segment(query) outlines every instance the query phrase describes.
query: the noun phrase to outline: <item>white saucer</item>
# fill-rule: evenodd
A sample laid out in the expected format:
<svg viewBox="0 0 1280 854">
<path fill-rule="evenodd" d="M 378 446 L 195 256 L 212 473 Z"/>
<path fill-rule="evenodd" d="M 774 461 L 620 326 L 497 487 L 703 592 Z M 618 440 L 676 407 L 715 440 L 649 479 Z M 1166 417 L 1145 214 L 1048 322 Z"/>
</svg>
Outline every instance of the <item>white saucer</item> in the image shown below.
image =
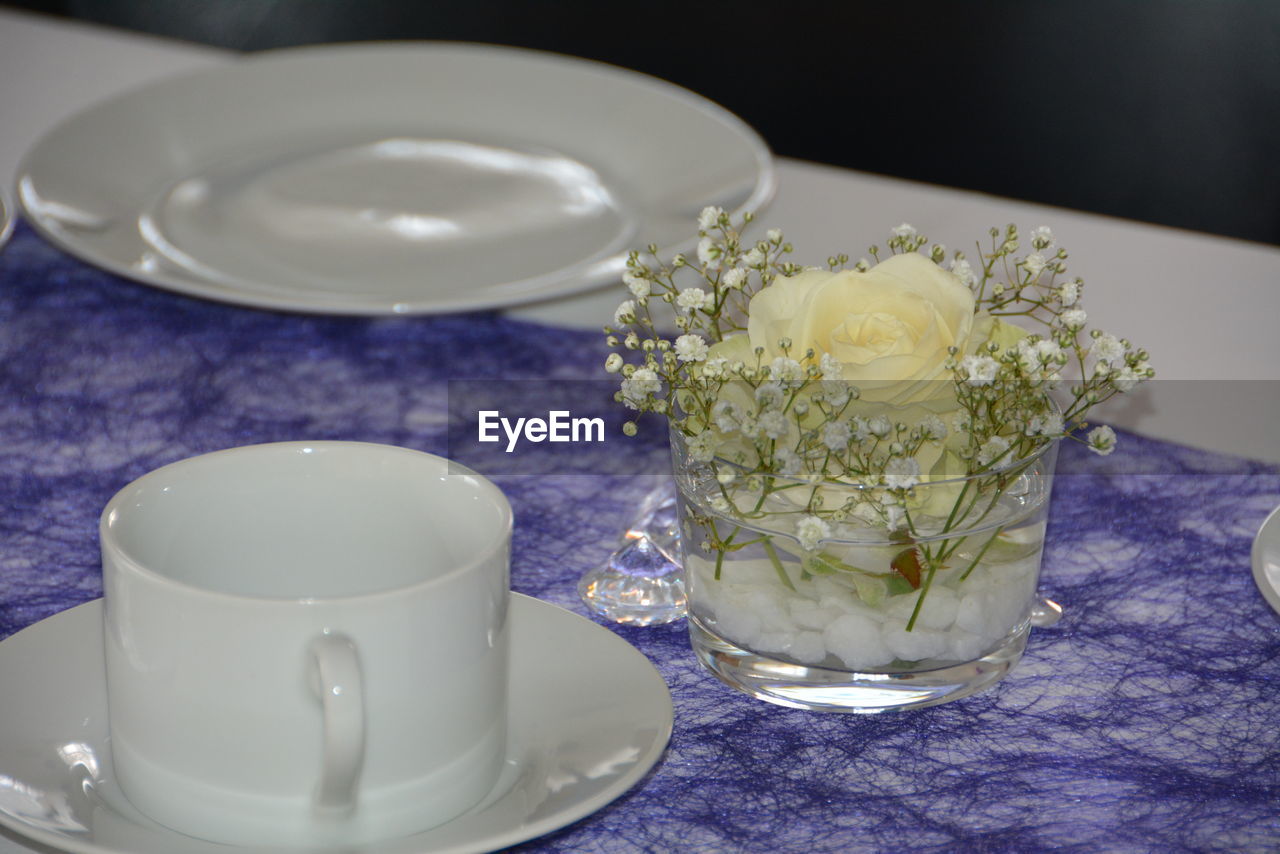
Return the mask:
<svg viewBox="0 0 1280 854">
<path fill-rule="evenodd" d="M 342 854 L 452 854 L 493 850 L 540 836 L 599 810 L 637 783 L 662 755 L 672 730 L 672 705 L 666 684 L 645 656 L 609 630 L 556 606 L 512 593 L 511 610 L 510 744 L 506 769 L 490 796 L 472 811 L 440 827 L 416 835 L 355 848 L 342 848 Z M 78 854 L 243 854 L 254 849 L 220 845 L 187 837 L 148 820 L 131 806 L 113 781 L 107 733 L 100 599 L 53 616 L 0 642 L 0 824 L 28 839 Z M 334 849 L 289 849 L 295 854 L 334 853 Z"/>
<path fill-rule="evenodd" d="M 1280 507 L 1277 507 L 1262 524 L 1252 546 L 1252 560 L 1253 576 L 1256 584 L 1263 596 L 1273 609 L 1280 613 Z"/>
<path fill-rule="evenodd" d="M 121 275 L 189 295 L 264 308 L 343 314 L 429 313 L 509 306 L 580 292 L 621 276 L 629 249 L 655 243 L 665 255 L 693 248 L 696 215 L 706 205 L 759 211 L 771 198 L 776 184 L 770 152 L 756 132 L 722 107 L 666 81 L 600 63 L 547 53 L 486 45 L 409 42 L 308 47 L 274 51 L 146 86 L 81 112 L 51 130 L 26 154 L 17 174 L 18 197 L 31 223 L 68 252 Z"/>
<path fill-rule="evenodd" d="M 14 218 L 12 205 L 7 199 L 3 190 L 0 190 L 0 250 L 7 243 L 12 233 L 14 226 Z"/>
</svg>

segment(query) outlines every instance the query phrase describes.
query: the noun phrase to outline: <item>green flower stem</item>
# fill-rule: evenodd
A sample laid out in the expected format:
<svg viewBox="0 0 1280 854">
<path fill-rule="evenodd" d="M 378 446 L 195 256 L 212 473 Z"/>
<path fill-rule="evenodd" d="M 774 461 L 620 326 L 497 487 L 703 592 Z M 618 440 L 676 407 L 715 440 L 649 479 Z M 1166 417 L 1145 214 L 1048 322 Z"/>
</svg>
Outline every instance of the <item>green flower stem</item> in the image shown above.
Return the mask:
<svg viewBox="0 0 1280 854">
<path fill-rule="evenodd" d="M 995 508 L 1007 488 L 1007 483 L 1002 481 L 994 491 L 990 501 L 979 517 L 969 524 L 970 529 L 978 527 Z M 941 559 L 944 560 L 952 555 L 963 543 L 968 537 L 961 537 L 957 540 L 953 540 L 950 546 L 944 548 Z M 976 504 L 980 496 L 975 496 L 969 507 L 965 510 L 961 517 L 966 518 Z M 1025 468 L 1015 473 L 1020 474 Z M 1003 530 L 1003 526 L 998 530 Z"/>
<path fill-rule="evenodd" d="M 970 564 L 961 575 L 959 580 L 963 583 L 980 562 L 988 550 L 994 543 L 999 536 L 1004 532 L 1004 526 L 998 528 L 982 547 L 978 553 Z"/>
<path fill-rule="evenodd" d="M 775 548 L 770 540 L 766 537 L 763 542 L 763 546 L 779 577 L 783 584 L 793 592 L 797 591 L 793 583 L 790 579 L 785 570 Z"/>
<path fill-rule="evenodd" d="M 721 578 L 722 565 L 729 546 L 742 528 L 736 526 L 733 532 L 726 538 L 721 540 L 715 526 L 715 520 L 710 520 L 708 524 L 715 541 L 720 545 L 716 549 L 716 561 L 714 575 L 714 579 L 718 582 Z"/>
<path fill-rule="evenodd" d="M 937 560 L 929 558 L 926 554 L 928 566 L 927 574 L 920 588 L 919 594 L 911 615 L 909 619 L 905 630 L 909 632 L 913 630 L 916 621 L 922 608 L 926 595 L 930 589 L 939 564 Z"/>
<path fill-rule="evenodd" d="M 956 520 L 956 513 L 964 499 L 967 492 L 972 484 L 972 480 L 966 480 L 959 494 L 943 527 L 943 533 L 949 531 Z"/>
</svg>

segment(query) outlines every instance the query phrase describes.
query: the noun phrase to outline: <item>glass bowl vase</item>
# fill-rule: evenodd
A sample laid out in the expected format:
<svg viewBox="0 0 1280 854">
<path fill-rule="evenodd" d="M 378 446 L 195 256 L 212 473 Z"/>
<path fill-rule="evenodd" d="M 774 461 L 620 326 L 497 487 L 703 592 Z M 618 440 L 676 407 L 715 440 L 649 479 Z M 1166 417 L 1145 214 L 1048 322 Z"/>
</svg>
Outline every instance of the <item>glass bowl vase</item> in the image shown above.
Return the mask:
<svg viewBox="0 0 1280 854">
<path fill-rule="evenodd" d="M 1049 625 L 1061 613 L 1055 604 L 1038 598 L 1037 589 L 1057 444 L 1047 443 L 1031 456 L 974 475 L 924 478 L 909 489 L 889 489 L 881 478 L 859 483 L 746 471 L 722 460 L 695 461 L 679 432 L 673 431 L 672 450 L 677 485 L 691 646 L 699 661 L 723 682 L 765 701 L 808 710 L 869 713 L 934 705 L 968 696 L 999 681 L 1021 658 L 1032 624 Z"/>
</svg>

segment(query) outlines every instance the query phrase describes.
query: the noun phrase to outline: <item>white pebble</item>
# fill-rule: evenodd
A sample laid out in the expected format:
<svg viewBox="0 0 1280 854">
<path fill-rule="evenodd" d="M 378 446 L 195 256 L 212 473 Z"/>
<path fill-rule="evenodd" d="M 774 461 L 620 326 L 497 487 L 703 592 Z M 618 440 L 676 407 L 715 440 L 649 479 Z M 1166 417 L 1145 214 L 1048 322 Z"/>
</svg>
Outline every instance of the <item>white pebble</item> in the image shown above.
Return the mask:
<svg viewBox="0 0 1280 854">
<path fill-rule="evenodd" d="M 944 657 L 961 661 L 970 661 L 981 656 L 992 641 L 959 628 L 953 628 L 947 635 L 947 649 Z"/>
<path fill-rule="evenodd" d="M 762 631 L 762 624 L 759 616 L 752 612 L 744 609 L 728 608 L 716 609 L 717 628 L 726 638 L 741 646 L 755 649 Z"/>
<path fill-rule="evenodd" d="M 789 650 L 790 657 L 799 662 L 806 664 L 817 664 L 823 661 L 827 656 L 827 651 L 822 633 L 811 631 L 806 631 L 796 634 Z"/>
<path fill-rule="evenodd" d="M 985 627 L 982 633 L 993 638 L 1000 637 L 1006 634 L 1018 623 L 1027 616 L 1029 609 L 1029 591 L 1021 584 L 1011 583 L 988 591 L 984 596 L 984 603 L 986 607 L 985 620 Z"/>
<path fill-rule="evenodd" d="M 819 603 L 824 609 L 835 610 L 845 614 L 853 614 L 880 622 L 888 618 L 886 613 L 872 608 L 846 594 L 842 597 L 830 596 L 823 596 Z"/>
<path fill-rule="evenodd" d="M 915 608 L 919 593 L 918 589 L 908 593 L 900 594 L 888 598 L 884 610 L 890 618 L 904 625 L 909 619 Z"/>
<path fill-rule="evenodd" d="M 836 618 L 840 616 L 842 612 L 834 608 L 823 607 L 818 603 L 798 598 L 792 600 L 789 608 L 793 621 L 798 628 L 812 630 L 821 631 Z"/>
<path fill-rule="evenodd" d="M 754 643 L 750 645 L 752 650 L 763 653 L 786 654 L 791 650 L 796 637 L 794 633 L 785 631 L 765 631 L 760 633 Z"/>
<path fill-rule="evenodd" d="M 916 625 L 921 625 L 927 628 L 940 630 L 949 628 L 956 620 L 959 599 L 954 592 L 943 586 L 935 584 L 926 592 Z"/>
<path fill-rule="evenodd" d="M 840 617 L 828 626 L 822 636 L 828 650 L 837 656 L 850 668 L 856 670 L 878 667 L 889 663 L 894 657 L 882 641 L 878 624 L 858 616 L 850 614 Z"/>
<path fill-rule="evenodd" d="M 984 594 L 974 592 L 966 595 L 959 601 L 955 621 L 955 626 L 967 632 L 980 635 L 985 634 L 986 628 L 986 622 L 984 612 Z"/>
<path fill-rule="evenodd" d="M 944 633 L 922 628 L 917 625 L 912 631 L 907 632 L 904 627 L 887 627 L 882 635 L 885 646 L 898 657 L 910 661 L 914 661 L 932 658 L 943 654 L 947 647 L 947 640 Z"/>
</svg>

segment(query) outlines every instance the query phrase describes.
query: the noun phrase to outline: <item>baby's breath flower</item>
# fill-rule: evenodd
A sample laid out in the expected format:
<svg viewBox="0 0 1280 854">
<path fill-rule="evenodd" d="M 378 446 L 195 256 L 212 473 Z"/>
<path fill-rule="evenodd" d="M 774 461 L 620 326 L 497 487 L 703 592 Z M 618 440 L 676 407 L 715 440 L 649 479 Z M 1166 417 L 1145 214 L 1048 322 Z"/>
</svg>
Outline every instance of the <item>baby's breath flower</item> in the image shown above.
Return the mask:
<svg viewBox="0 0 1280 854">
<path fill-rule="evenodd" d="M 823 520 L 818 517 L 810 515 L 803 515 L 796 521 L 796 534 L 801 547 L 807 551 L 812 551 L 816 550 L 821 541 L 831 536 L 830 526 Z"/>
<path fill-rule="evenodd" d="M 629 290 L 636 299 L 644 299 L 650 296 L 651 292 L 651 287 L 650 282 L 646 279 L 631 273 L 627 273 L 623 275 L 623 280 Z"/>
<path fill-rule="evenodd" d="M 1058 364 L 1063 352 L 1061 346 L 1051 339 L 1022 338 L 1017 344 L 1015 350 L 1018 363 L 1026 373 L 1037 376 L 1043 373 L 1047 367 L 1053 372 L 1052 367 Z"/>
<path fill-rule="evenodd" d="M 692 311 L 703 308 L 711 300 L 706 291 L 700 288 L 692 287 L 681 290 L 676 298 L 677 305 L 685 310 Z"/>
<path fill-rule="evenodd" d="M 781 439 L 787 434 L 789 426 L 787 418 L 781 410 L 773 409 L 761 414 L 757 421 L 757 429 L 766 437 L 772 439 Z"/>
<path fill-rule="evenodd" d="M 1111 376 L 1111 381 L 1118 392 L 1125 393 L 1131 390 L 1142 378 L 1130 367 L 1126 365 L 1122 367 Z"/>
<path fill-rule="evenodd" d="M 905 222 L 891 229 L 892 234 L 900 238 L 911 238 L 916 236 L 918 232 L 914 226 Z"/>
<path fill-rule="evenodd" d="M 614 314 L 614 320 L 615 324 L 620 326 L 629 324 L 635 322 L 636 318 L 636 304 L 634 300 L 626 300 L 619 305 Z"/>
<path fill-rule="evenodd" d="M 894 456 L 885 464 L 884 477 L 885 485 L 891 489 L 910 489 L 919 483 L 920 467 L 918 462 L 912 457 Z"/>
<path fill-rule="evenodd" d="M 779 244 L 783 241 L 783 232 L 776 228 L 772 228 L 765 233 L 770 243 Z"/>
<path fill-rule="evenodd" d="M 686 448 L 691 458 L 697 462 L 709 462 L 715 457 L 716 445 L 716 435 L 708 430 L 688 438 L 686 442 Z"/>
<path fill-rule="evenodd" d="M 754 395 L 756 401 L 763 410 L 779 408 L 784 404 L 785 396 L 781 384 L 771 381 L 759 385 L 756 389 Z"/>
<path fill-rule="evenodd" d="M 986 441 L 979 449 L 977 458 L 980 465 L 986 466 L 997 460 L 1009 449 L 1010 445 L 1008 440 L 1000 436 L 993 436 Z"/>
<path fill-rule="evenodd" d="M 799 455 L 789 449 L 780 449 L 775 454 L 775 460 L 780 474 L 790 476 L 799 474 L 802 468 L 803 464 L 802 460 Z"/>
<path fill-rule="evenodd" d="M 678 337 L 673 348 L 678 360 L 685 363 L 702 361 L 706 359 L 709 349 L 707 343 L 699 334 L 686 334 Z"/>
<path fill-rule="evenodd" d="M 707 237 L 699 241 L 696 252 L 700 264 L 705 267 L 712 266 L 721 256 L 721 249 L 711 238 Z"/>
<path fill-rule="evenodd" d="M 1119 339 L 1112 335 L 1104 333 L 1095 338 L 1089 352 L 1096 359 L 1102 363 L 1115 363 L 1124 359 L 1125 349 Z"/>
<path fill-rule="evenodd" d="M 1046 260 L 1040 253 L 1033 253 L 1028 255 L 1023 259 L 1022 264 L 1024 268 L 1033 278 L 1039 275 L 1044 269 L 1046 265 Z"/>
<path fill-rule="evenodd" d="M 822 384 L 821 396 L 834 410 L 839 410 L 847 405 L 855 390 L 850 384 L 839 380 L 825 380 Z"/>
<path fill-rule="evenodd" d="M 971 385 L 986 385 L 993 382 L 999 369 L 999 363 L 994 359 L 988 356 L 978 355 L 965 356 L 961 361 L 961 367 L 966 375 L 966 382 Z"/>
<path fill-rule="evenodd" d="M 752 268 L 758 268 L 763 267 L 765 260 L 765 254 L 757 246 L 744 254 L 742 259 L 745 266 Z"/>
<path fill-rule="evenodd" d="M 653 369 L 646 367 L 635 369 L 629 378 L 622 379 L 621 388 L 623 403 L 633 409 L 639 409 L 643 403 L 661 390 L 662 384 L 657 374 Z"/>
<path fill-rule="evenodd" d="M 1057 297 L 1060 303 L 1065 309 L 1075 305 L 1079 298 L 1080 285 L 1078 281 L 1069 281 L 1062 284 L 1057 290 Z"/>
<path fill-rule="evenodd" d="M 1116 441 L 1116 435 L 1113 429 L 1105 425 L 1100 425 L 1089 432 L 1086 439 L 1088 447 L 1096 453 L 1103 456 L 1108 455 L 1115 449 Z"/>
<path fill-rule="evenodd" d="M 1081 309 L 1070 309 L 1059 314 L 1059 320 L 1062 326 L 1070 330 L 1077 330 L 1084 327 L 1087 321 L 1087 313 Z"/>
<path fill-rule="evenodd" d="M 1049 227 L 1045 226 L 1040 226 L 1032 230 L 1031 234 L 1032 246 L 1038 250 L 1044 250 L 1053 246 L 1055 239 Z"/>
<path fill-rule="evenodd" d="M 706 206 L 701 212 L 698 219 L 698 226 L 703 231 L 708 231 L 716 227 L 724 213 L 722 208 L 715 206 Z"/>
<path fill-rule="evenodd" d="M 1039 436 L 1054 437 L 1060 435 L 1063 430 L 1063 417 L 1057 413 L 1049 413 L 1034 416 L 1029 420 L 1025 431 L 1028 436 Z"/>
<path fill-rule="evenodd" d="M 748 273 L 745 269 L 738 267 L 734 267 L 725 273 L 721 281 L 725 288 L 736 290 L 741 289 L 747 282 Z"/>
<path fill-rule="evenodd" d="M 946 438 L 948 431 L 946 426 L 942 419 L 935 415 L 928 415 L 920 424 L 921 435 L 925 440 L 940 441 Z"/>
<path fill-rule="evenodd" d="M 821 434 L 821 441 L 830 451 L 841 452 L 847 448 L 851 437 L 851 430 L 848 423 L 840 421 L 829 421 L 823 426 Z"/>
<path fill-rule="evenodd" d="M 732 402 L 720 400 L 713 405 L 711 413 L 716 426 L 721 432 L 730 433 L 738 429 L 740 425 L 739 419 L 740 415 L 738 409 Z"/>
<path fill-rule="evenodd" d="M 820 367 L 823 379 L 829 381 L 840 380 L 843 376 L 843 364 L 835 357 L 829 353 L 823 353 L 820 360 Z"/>
<path fill-rule="evenodd" d="M 798 383 L 804 379 L 805 373 L 800 363 L 793 359 L 786 357 L 776 357 L 770 365 L 770 373 L 774 379 L 784 383 L 791 384 Z"/>
<path fill-rule="evenodd" d="M 717 358 L 708 359 L 702 368 L 702 376 L 708 379 L 715 380 L 724 379 L 727 372 L 728 361 L 722 357 L 715 357 Z"/>
<path fill-rule="evenodd" d="M 954 258 L 951 263 L 951 272 L 967 286 L 973 286 L 976 282 L 976 276 L 970 263 L 966 260 L 962 258 Z"/>
<path fill-rule="evenodd" d="M 892 424 L 888 418 L 882 415 L 876 415 L 867 422 L 867 429 L 874 437 L 882 439 L 889 435 L 893 428 Z"/>
<path fill-rule="evenodd" d="M 616 373 L 622 368 L 624 361 L 620 355 L 616 353 L 612 353 L 606 358 L 605 365 L 605 370 L 610 373 Z"/>
</svg>

